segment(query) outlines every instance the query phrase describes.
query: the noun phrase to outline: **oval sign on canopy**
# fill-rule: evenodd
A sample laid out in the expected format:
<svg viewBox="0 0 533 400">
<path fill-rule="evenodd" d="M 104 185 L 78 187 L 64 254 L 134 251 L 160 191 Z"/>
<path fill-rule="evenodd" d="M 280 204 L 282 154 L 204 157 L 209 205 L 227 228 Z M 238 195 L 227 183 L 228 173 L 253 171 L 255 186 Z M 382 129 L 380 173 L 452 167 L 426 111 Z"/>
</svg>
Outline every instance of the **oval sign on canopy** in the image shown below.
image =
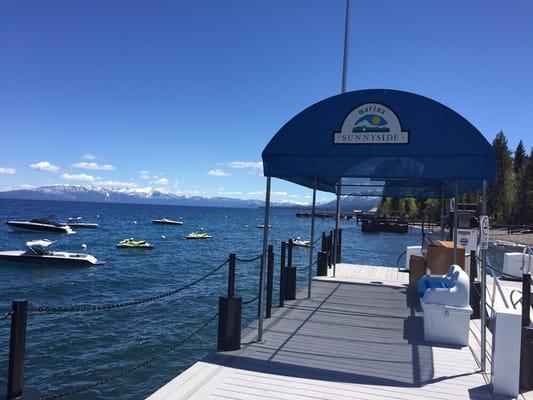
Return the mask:
<svg viewBox="0 0 533 400">
<path fill-rule="evenodd" d="M 392 110 L 383 104 L 375 103 L 367 103 L 357 107 L 349 113 L 342 124 L 341 131 L 334 133 L 334 144 L 405 144 L 409 143 L 409 131 L 403 131 L 398 117 Z"/>
</svg>

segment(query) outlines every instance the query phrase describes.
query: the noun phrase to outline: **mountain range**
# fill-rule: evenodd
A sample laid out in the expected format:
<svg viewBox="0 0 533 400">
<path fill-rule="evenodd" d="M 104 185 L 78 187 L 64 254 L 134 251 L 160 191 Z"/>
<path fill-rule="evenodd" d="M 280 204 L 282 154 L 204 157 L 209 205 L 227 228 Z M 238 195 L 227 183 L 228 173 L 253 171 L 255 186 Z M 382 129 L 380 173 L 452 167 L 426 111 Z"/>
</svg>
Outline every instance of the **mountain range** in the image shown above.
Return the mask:
<svg viewBox="0 0 533 400">
<path fill-rule="evenodd" d="M 123 203 L 153 204 L 187 206 L 220 207 L 245 208 L 255 208 L 264 206 L 264 200 L 244 199 L 220 197 L 189 196 L 163 192 L 150 188 L 113 188 L 88 185 L 53 185 L 29 189 L 22 189 L 0 192 L 0 199 L 48 200 L 63 201 L 98 202 Z M 351 197 L 342 199 L 343 209 L 361 209 L 366 210 L 375 206 L 378 200 L 374 197 Z M 272 202 L 273 207 L 292 207 L 307 208 L 308 206 L 288 201 L 286 202 Z M 334 209 L 335 201 L 316 205 L 321 209 Z"/>
</svg>

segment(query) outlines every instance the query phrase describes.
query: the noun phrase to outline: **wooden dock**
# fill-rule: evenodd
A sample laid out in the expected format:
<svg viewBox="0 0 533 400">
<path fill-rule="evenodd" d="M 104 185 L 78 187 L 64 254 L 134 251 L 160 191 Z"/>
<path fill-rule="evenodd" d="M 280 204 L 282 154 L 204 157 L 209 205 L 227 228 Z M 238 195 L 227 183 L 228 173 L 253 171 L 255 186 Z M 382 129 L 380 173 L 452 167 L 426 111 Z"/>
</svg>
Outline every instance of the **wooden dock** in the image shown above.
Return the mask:
<svg viewBox="0 0 533 400">
<path fill-rule="evenodd" d="M 407 276 L 394 268 L 345 265 L 337 265 L 337 278 L 314 279 L 312 298 L 286 302 L 286 307 L 277 309 L 265 324 L 264 341 L 257 344 L 255 322 L 243 332 L 243 345 L 240 351 L 212 354 L 188 369 L 150 396 L 149 400 L 207 399 L 397 399 L 405 400 L 416 399 L 442 400 L 451 399 L 492 399 L 491 392 L 468 347 L 454 347 L 434 345 L 423 340 L 423 322 L 417 297 L 406 289 Z"/>
</svg>

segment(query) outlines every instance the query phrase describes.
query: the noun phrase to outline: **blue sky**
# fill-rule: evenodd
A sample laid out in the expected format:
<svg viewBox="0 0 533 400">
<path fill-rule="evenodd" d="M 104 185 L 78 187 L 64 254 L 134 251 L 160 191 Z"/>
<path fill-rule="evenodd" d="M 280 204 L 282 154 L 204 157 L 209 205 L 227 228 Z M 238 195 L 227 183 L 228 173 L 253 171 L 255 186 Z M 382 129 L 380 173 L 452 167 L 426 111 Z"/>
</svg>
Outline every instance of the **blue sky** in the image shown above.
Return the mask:
<svg viewBox="0 0 533 400">
<path fill-rule="evenodd" d="M 91 1 L 10 1 L 0 2 L 0 190 L 54 184 L 134 185 L 139 188 L 154 187 L 185 194 L 222 195 L 246 198 L 263 198 L 264 182 L 259 164 L 261 151 L 278 129 L 292 116 L 313 103 L 340 92 L 344 11 L 344 0 L 297 0 Z M 348 90 L 371 88 L 401 89 L 428 96 L 453 108 L 475 125 L 490 141 L 501 128 L 506 133 L 513 149 L 520 138 L 533 147 L 533 52 L 531 47 L 533 2 L 524 0 L 509 2 L 463 1 L 431 2 L 421 1 L 352 1 Z M 274 199 L 309 202 L 309 190 L 276 180 L 273 185 Z"/>
</svg>

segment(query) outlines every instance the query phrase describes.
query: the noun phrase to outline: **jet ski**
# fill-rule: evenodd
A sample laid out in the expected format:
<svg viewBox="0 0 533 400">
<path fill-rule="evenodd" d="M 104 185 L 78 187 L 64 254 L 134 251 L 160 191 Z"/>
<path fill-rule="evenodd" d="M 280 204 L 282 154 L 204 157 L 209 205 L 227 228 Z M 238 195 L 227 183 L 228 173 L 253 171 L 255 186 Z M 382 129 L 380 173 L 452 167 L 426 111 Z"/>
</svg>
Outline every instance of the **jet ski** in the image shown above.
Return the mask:
<svg viewBox="0 0 533 400">
<path fill-rule="evenodd" d="M 151 249 L 155 246 L 143 240 L 136 240 L 133 238 L 128 238 L 130 239 L 125 239 L 116 244 L 117 249 L 118 248 L 136 248 L 147 249 Z"/>
<path fill-rule="evenodd" d="M 152 223 L 159 224 L 178 225 L 183 225 L 183 222 L 181 221 L 168 219 L 166 218 L 160 218 L 162 219 L 158 219 L 152 220 Z"/>
<path fill-rule="evenodd" d="M 51 233 L 70 234 L 76 233 L 68 225 L 55 222 L 43 219 L 33 219 L 29 221 L 6 221 L 6 224 L 15 230 L 43 231 Z"/>
<path fill-rule="evenodd" d="M 99 227 L 100 226 L 96 223 L 89 223 L 81 222 L 82 218 L 83 217 L 73 217 L 68 219 L 67 224 L 68 226 L 78 228 L 85 228 L 94 229 Z"/>
<path fill-rule="evenodd" d="M 47 239 L 26 242 L 28 249 L 25 251 L 0 251 L 0 260 L 15 263 L 20 263 L 36 265 L 49 265 L 75 267 L 87 267 L 105 264 L 105 262 L 97 260 L 95 257 L 89 254 L 80 253 L 58 252 L 49 250 L 55 242 Z"/>
<path fill-rule="evenodd" d="M 187 239 L 209 239 L 213 237 L 211 235 L 210 237 L 207 233 L 203 232 L 193 232 L 184 237 Z"/>
</svg>

